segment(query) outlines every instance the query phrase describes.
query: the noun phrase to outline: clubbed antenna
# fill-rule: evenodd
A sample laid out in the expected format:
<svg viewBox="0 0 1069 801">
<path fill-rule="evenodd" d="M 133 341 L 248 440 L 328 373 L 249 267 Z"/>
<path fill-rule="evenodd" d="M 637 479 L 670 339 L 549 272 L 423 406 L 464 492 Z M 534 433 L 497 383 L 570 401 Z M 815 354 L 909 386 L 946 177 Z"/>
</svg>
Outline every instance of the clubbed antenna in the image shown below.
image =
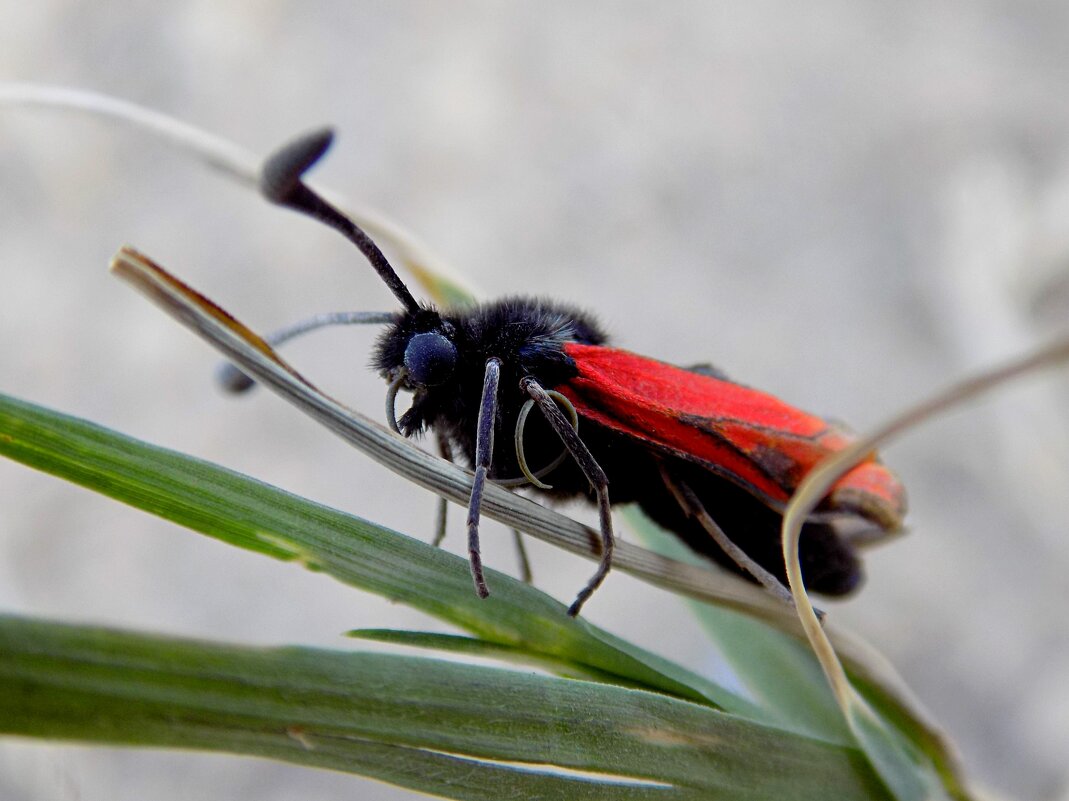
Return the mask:
<svg viewBox="0 0 1069 801">
<path fill-rule="evenodd" d="M 260 188 L 262 195 L 271 202 L 307 215 L 337 230 L 359 248 L 394 295 L 408 311 L 419 311 L 419 305 L 379 248 L 364 231 L 346 215 L 332 205 L 302 181 L 302 175 L 319 160 L 333 141 L 333 130 L 325 128 L 307 134 L 282 147 L 267 159 L 261 171 Z"/>
</svg>

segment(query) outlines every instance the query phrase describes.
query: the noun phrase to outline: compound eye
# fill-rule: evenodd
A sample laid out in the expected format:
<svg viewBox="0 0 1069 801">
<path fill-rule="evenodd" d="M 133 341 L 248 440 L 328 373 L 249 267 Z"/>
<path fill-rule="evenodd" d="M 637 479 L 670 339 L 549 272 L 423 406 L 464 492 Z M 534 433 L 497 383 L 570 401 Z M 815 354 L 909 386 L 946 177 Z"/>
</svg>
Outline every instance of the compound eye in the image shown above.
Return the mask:
<svg viewBox="0 0 1069 801">
<path fill-rule="evenodd" d="M 412 383 L 421 386 L 432 386 L 440 384 L 449 379 L 455 369 L 457 358 L 456 346 L 446 337 L 439 333 L 430 332 L 417 334 L 410 339 L 405 351 L 404 363 Z"/>
</svg>

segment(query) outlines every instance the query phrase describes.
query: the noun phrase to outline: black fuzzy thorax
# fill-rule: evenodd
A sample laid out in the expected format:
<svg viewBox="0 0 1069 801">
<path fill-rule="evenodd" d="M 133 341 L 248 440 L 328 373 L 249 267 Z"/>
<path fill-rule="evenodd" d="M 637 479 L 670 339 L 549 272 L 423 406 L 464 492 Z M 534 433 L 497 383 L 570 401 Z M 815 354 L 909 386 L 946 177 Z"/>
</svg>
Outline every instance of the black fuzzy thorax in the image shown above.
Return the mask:
<svg viewBox="0 0 1069 801">
<path fill-rule="evenodd" d="M 448 381 L 433 387 L 404 386 L 414 393 L 411 407 L 398 421 L 403 434 L 414 437 L 431 428 L 447 440 L 455 457 L 470 466 L 475 455 L 475 442 L 486 361 L 495 356 L 501 363 L 491 478 L 500 480 L 520 477 L 513 437 L 519 412 L 529 397 L 518 388 L 521 378 L 532 376 L 546 389 L 554 389 L 577 375 L 576 363 L 563 351 L 568 342 L 603 345 L 607 338 L 590 315 L 569 306 L 545 300 L 512 297 L 457 312 L 441 313 L 431 308 L 400 314 L 379 339 L 372 364 L 391 383 L 402 371 L 407 343 L 417 334 L 435 332 L 447 337 L 457 348 L 457 367 Z M 663 481 L 661 470 L 688 484 L 727 535 L 782 582 L 786 580 L 780 545 L 780 514 L 730 481 L 668 452 L 656 452 L 647 445 L 584 418 L 578 433 L 609 478 L 609 500 L 614 504 L 637 503 L 651 518 L 696 550 L 735 572 L 742 572 L 696 521 L 683 512 Z M 856 588 L 862 577 L 861 563 L 850 545 L 829 525 L 811 521 L 802 528 L 801 557 L 806 586 L 825 595 L 844 595 Z M 524 440 L 526 457 L 532 471 L 549 464 L 561 453 L 561 441 L 536 410 L 527 419 Z M 556 499 L 580 497 L 593 501 L 591 486 L 574 461 L 569 459 L 543 478 L 554 486 L 550 491 L 533 490 Z"/>
<path fill-rule="evenodd" d="M 404 313 L 380 336 L 372 365 L 389 381 L 393 380 L 404 365 L 405 348 L 414 334 L 440 332 L 454 343 L 457 351 L 457 367 L 448 381 L 433 387 L 403 387 L 414 392 L 412 406 L 398 421 L 405 436 L 419 435 L 429 427 L 446 436 L 456 454 L 468 464 L 472 463 L 485 367 L 490 357 L 501 361 L 493 477 L 506 478 L 519 476 L 512 436 L 519 410 L 528 397 L 519 388 L 520 379 L 531 376 L 549 390 L 577 375 L 575 364 L 563 351 L 565 343 L 604 344 L 607 338 L 591 315 L 568 305 L 543 299 L 510 297 L 454 312 L 442 312 L 429 308 L 413 313 Z M 553 434 L 540 430 L 545 424 L 536 413 L 529 418 L 538 435 L 532 437 L 531 463 L 535 467 L 555 457 L 562 446 Z"/>
</svg>

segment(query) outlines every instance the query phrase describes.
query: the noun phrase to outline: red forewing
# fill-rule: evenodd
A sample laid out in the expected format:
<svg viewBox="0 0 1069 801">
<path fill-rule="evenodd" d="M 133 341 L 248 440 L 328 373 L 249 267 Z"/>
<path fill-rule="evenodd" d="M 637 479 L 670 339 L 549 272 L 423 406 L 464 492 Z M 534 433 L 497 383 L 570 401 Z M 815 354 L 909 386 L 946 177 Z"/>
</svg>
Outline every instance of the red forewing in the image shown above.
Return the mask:
<svg viewBox="0 0 1069 801">
<path fill-rule="evenodd" d="M 773 508 L 781 509 L 806 473 L 824 458 L 854 441 L 849 433 L 821 418 L 797 409 L 766 393 L 708 375 L 687 370 L 621 350 L 568 342 L 563 349 L 575 362 L 579 374 L 558 388 L 575 406 L 579 414 L 616 432 L 647 443 L 650 447 L 702 465 L 760 497 Z M 857 514 L 888 530 L 898 528 L 905 511 L 905 493 L 896 476 L 872 456 L 839 479 L 821 508 Z"/>
</svg>

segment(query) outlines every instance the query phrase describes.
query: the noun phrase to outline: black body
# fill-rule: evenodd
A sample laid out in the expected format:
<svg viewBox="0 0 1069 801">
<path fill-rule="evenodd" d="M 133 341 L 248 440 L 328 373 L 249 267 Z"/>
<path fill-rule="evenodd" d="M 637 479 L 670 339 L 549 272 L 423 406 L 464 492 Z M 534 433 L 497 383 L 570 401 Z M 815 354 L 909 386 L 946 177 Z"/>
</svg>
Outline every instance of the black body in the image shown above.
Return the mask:
<svg viewBox="0 0 1069 801">
<path fill-rule="evenodd" d="M 559 387 L 578 374 L 573 361 L 562 349 L 567 341 L 604 346 L 607 338 L 590 316 L 565 305 L 535 299 L 509 298 L 452 313 L 425 308 L 400 313 L 379 339 L 373 364 L 387 380 L 415 393 L 411 407 L 397 422 L 405 436 L 415 436 L 430 428 L 446 436 L 452 451 L 473 467 L 486 362 L 494 356 L 501 362 L 491 480 L 520 478 L 513 436 L 519 411 L 528 396 L 520 387 L 521 378 L 531 376 L 547 389 Z M 693 550 L 752 580 L 714 541 L 697 521 L 688 516 L 665 484 L 660 470 L 689 486 L 729 538 L 780 581 L 786 581 L 780 542 L 781 515 L 745 490 L 699 466 L 583 418 L 577 432 L 609 479 L 609 499 L 614 504 L 636 502 L 653 520 L 685 541 Z M 803 528 L 800 551 L 804 579 L 808 590 L 831 596 L 845 595 L 857 587 L 863 577 L 860 562 L 849 543 L 840 537 L 831 523 L 813 522 Z M 528 416 L 524 439 L 527 462 L 534 471 L 558 458 L 562 443 L 540 414 Z M 589 481 L 574 460 L 568 459 L 541 479 L 553 487 L 549 491 L 530 487 L 540 494 L 559 499 L 578 497 L 595 500 Z M 433 346 L 427 356 L 413 355 L 410 343 L 421 334 L 441 335 L 421 338 Z M 430 385 L 411 380 L 409 367 L 434 379 Z M 452 369 L 438 368 L 439 355 Z"/>
<path fill-rule="evenodd" d="M 390 426 L 404 436 L 414 436 L 431 427 L 438 432 L 445 450 L 459 455 L 474 469 L 467 521 L 469 562 L 477 595 L 488 596 L 478 541 L 481 500 L 486 480 L 529 479 L 554 485 L 538 490 L 558 498 L 581 496 L 597 504 L 601 539 L 599 567 L 567 611 L 576 616 L 610 571 L 615 540 L 610 504 L 633 502 L 697 551 L 746 576 L 753 577 L 782 600 L 790 603 L 780 546 L 780 515 L 756 498 L 700 464 L 586 420 L 576 432 L 561 411 L 552 391 L 578 375 L 576 365 L 563 349 L 568 342 L 604 346 L 606 337 L 590 317 L 572 308 L 546 301 L 512 298 L 447 314 L 419 304 L 373 240 L 350 218 L 305 184 L 301 177 L 328 150 L 334 134 L 325 128 L 300 138 L 278 150 L 265 162 L 260 178 L 261 192 L 268 201 L 307 215 L 337 230 L 360 250 L 402 307 L 378 341 L 374 364 L 389 383 L 388 404 Z M 850 545 L 827 524 L 814 522 L 804 526 L 800 546 L 803 577 L 809 590 L 835 596 L 849 592 L 860 582 L 860 565 Z M 383 322 L 374 315 L 325 315 L 280 332 L 276 342 L 319 325 L 340 322 Z M 519 417 L 529 401 L 540 413 L 529 416 L 523 439 L 526 461 L 522 472 L 514 436 Z M 392 407 L 401 388 L 414 393 L 412 406 L 397 422 Z M 562 445 L 570 459 L 561 459 Z"/>
</svg>

